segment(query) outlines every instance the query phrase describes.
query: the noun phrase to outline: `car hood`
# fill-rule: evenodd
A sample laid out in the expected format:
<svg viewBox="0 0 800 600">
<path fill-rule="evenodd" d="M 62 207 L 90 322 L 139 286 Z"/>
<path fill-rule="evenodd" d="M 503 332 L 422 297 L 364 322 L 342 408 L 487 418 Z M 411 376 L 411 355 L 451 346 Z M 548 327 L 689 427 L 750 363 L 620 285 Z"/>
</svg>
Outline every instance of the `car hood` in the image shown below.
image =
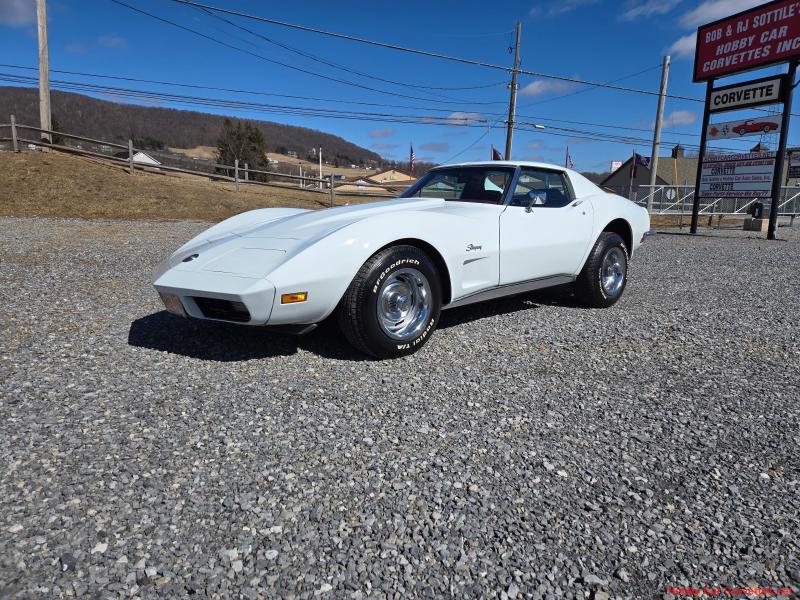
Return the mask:
<svg viewBox="0 0 800 600">
<path fill-rule="evenodd" d="M 414 210 L 418 211 L 439 208 L 444 204 L 444 200 L 438 199 L 400 199 L 333 208 L 334 209 L 304 212 L 252 227 L 244 227 L 237 231 L 237 235 L 247 239 L 279 238 L 284 239 L 303 240 L 314 239 L 357 221 L 377 215 L 394 212 Z"/>
<path fill-rule="evenodd" d="M 445 208 L 445 201 L 441 199 L 414 199 L 399 199 L 321 210 L 266 209 L 238 215 L 211 228 L 184 245 L 159 266 L 154 276 L 154 281 L 167 270 L 172 269 L 183 271 L 210 271 L 246 277 L 263 277 L 291 256 L 337 230 L 364 219 L 392 212 L 441 210 Z"/>
</svg>

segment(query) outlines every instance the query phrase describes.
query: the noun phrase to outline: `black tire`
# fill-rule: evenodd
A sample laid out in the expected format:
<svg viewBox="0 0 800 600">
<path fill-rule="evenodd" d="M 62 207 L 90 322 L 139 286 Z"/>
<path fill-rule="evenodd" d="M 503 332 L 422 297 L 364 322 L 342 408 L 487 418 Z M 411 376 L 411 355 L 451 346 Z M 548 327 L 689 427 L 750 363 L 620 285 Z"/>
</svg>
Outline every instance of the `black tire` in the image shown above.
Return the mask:
<svg viewBox="0 0 800 600">
<path fill-rule="evenodd" d="M 628 263 L 629 255 L 628 250 L 623 240 L 618 234 L 611 232 L 602 232 L 589 255 L 574 285 L 575 294 L 577 299 L 586 306 L 596 308 L 604 308 L 609 307 L 616 303 L 622 295 L 627 283 Z M 608 275 L 612 279 L 605 279 L 610 285 L 604 285 L 604 275 Z M 623 276 L 620 282 L 617 277 L 617 270 Z M 614 266 L 615 259 L 620 268 Z"/>
<path fill-rule="evenodd" d="M 432 260 L 423 252 L 414 246 L 398 245 L 380 251 L 367 260 L 358 272 L 345 293 L 337 309 L 337 318 L 341 331 L 349 342 L 360 351 L 377 358 L 394 358 L 414 354 L 429 340 L 439 320 L 442 294 L 438 271 Z M 389 333 L 379 317 L 379 303 L 383 309 L 387 287 L 394 283 L 419 290 L 415 300 L 412 292 L 411 307 L 416 302 L 427 307 L 413 322 L 409 321 L 409 338 L 401 339 Z"/>
</svg>

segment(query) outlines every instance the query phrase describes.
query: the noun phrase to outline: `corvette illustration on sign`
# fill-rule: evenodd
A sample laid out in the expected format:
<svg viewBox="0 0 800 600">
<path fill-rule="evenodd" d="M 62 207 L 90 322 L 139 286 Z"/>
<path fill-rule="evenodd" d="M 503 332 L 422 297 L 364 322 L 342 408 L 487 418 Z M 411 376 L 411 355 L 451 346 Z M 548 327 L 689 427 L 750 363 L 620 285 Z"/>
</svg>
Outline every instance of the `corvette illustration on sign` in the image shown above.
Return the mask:
<svg viewBox="0 0 800 600">
<path fill-rule="evenodd" d="M 779 128 L 779 124 L 771 121 L 756 121 L 748 120 L 732 128 L 732 131 L 742 136 L 751 133 L 760 133 L 758 132 L 768 133 Z"/>
<path fill-rule="evenodd" d="M 486 163 L 469 163 L 433 168 L 396 199 L 317 211 L 276 208 L 249 211 L 219 223 L 182 246 L 159 265 L 152 280 L 168 311 L 184 316 L 259 326 L 281 326 L 302 334 L 334 314 L 346 338 L 358 349 L 377 358 L 394 357 L 414 353 L 429 340 L 444 309 L 562 284 L 572 284 L 578 300 L 591 307 L 610 307 L 621 297 L 627 282 L 628 262 L 649 229 L 648 212 L 627 199 L 605 192 L 575 171 L 539 163 L 497 161 Z"/>
</svg>

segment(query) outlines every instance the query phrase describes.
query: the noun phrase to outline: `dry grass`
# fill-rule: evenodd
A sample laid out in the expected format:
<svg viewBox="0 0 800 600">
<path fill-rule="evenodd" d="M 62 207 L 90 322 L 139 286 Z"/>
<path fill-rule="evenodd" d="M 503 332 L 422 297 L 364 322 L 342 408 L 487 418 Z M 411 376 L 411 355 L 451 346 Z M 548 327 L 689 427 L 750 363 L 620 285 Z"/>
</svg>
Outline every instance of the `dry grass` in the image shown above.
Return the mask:
<svg viewBox="0 0 800 600">
<path fill-rule="evenodd" d="M 269 207 L 292 207 L 314 209 L 326 207 L 330 198 L 326 195 L 292 188 L 242 185 L 237 193 L 233 183 L 214 181 L 194 175 L 153 171 L 128 174 L 126 167 L 111 162 L 57 152 L 25 152 L 17 154 L 0 150 L 0 216 L 37 216 L 124 219 L 217 221 L 251 209 Z M 651 222 L 654 229 L 679 226 L 679 217 L 672 215 L 654 215 Z M 354 196 L 337 195 L 337 205 L 367 202 L 375 199 Z M 741 228 L 741 220 L 725 218 L 722 225 Z M 708 215 L 699 220 L 701 228 L 709 226 Z M 688 226 L 691 217 L 683 216 L 683 225 Z M 714 217 L 713 226 L 719 225 Z"/>
<path fill-rule="evenodd" d="M 292 188 L 242 185 L 237 193 L 233 183 L 213 181 L 203 177 L 154 171 L 138 172 L 132 177 L 123 165 L 52 151 L 48 152 L 0 152 L 0 216 L 36 216 L 129 219 L 218 221 L 251 209 L 269 207 L 289 207 L 317 209 L 327 206 L 329 199 L 327 195 Z M 373 199 L 338 195 L 337 204 L 366 202 Z"/>
</svg>

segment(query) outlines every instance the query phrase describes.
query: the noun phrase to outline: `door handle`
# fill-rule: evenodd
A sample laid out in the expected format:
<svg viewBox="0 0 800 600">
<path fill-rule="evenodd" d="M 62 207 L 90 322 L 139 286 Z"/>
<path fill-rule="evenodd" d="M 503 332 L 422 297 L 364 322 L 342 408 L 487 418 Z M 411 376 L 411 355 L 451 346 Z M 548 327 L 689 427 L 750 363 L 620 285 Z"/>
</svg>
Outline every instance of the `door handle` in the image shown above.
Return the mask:
<svg viewBox="0 0 800 600">
<path fill-rule="evenodd" d="M 571 206 L 576 207 L 583 203 L 583 200 L 577 200 L 571 204 L 573 205 Z"/>
</svg>

